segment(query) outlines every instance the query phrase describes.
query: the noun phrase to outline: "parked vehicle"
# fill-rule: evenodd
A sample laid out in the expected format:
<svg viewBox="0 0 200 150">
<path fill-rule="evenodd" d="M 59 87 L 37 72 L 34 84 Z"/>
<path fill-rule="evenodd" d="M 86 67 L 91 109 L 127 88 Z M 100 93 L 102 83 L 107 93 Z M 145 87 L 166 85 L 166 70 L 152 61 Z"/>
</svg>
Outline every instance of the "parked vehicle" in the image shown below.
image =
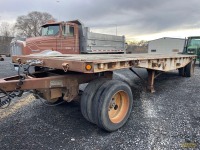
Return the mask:
<svg viewBox="0 0 200 150">
<path fill-rule="evenodd" d="M 12 59 L 13 63 L 17 63 L 20 68 L 19 72 L 18 76 L 0 79 L 0 108 L 10 104 L 11 100 L 16 96 L 21 96 L 24 90 L 31 90 L 38 99 L 44 99 L 52 103 L 57 102 L 61 97 L 64 101 L 71 102 L 79 95 L 79 84 L 88 83 L 88 84 L 81 96 L 81 112 L 86 119 L 92 123 L 96 124 L 101 128 L 109 132 L 114 131 L 122 127 L 127 121 L 132 111 L 133 99 L 132 90 L 128 83 L 117 80 L 113 80 L 112 75 L 114 70 L 129 68 L 134 73 L 141 78 L 133 69 L 134 67 L 141 68 L 146 68 L 148 72 L 148 81 L 143 83 L 147 83 L 147 87 L 151 92 L 155 92 L 154 87 L 154 80 L 161 72 L 165 72 L 177 69 L 179 69 L 179 74 L 188 77 L 192 77 L 194 70 L 194 64 L 196 57 L 195 55 L 173 54 L 169 55 L 151 54 L 93 54 L 90 55 L 86 54 L 63 54 L 53 51 L 43 51 L 43 53 L 20 56 L 13 56 Z M 31 74 L 29 70 L 31 66 L 36 66 L 38 71 Z M 21 74 L 20 71 L 23 65 L 27 66 Z M 74 52 L 72 48 L 70 52 Z"/>
<path fill-rule="evenodd" d="M 4 61 L 4 59 L 0 54 L 0 61 Z"/>
<path fill-rule="evenodd" d="M 26 55 L 36 53 L 38 53 L 42 51 L 47 50 L 57 51 L 63 54 L 75 54 L 88 53 L 86 54 L 93 53 L 124 53 L 126 45 L 125 44 L 125 38 L 124 36 L 120 36 L 104 34 L 91 32 L 90 31 L 88 27 L 84 27 L 82 23 L 77 20 L 73 20 L 75 21 L 59 22 L 50 22 L 46 24 L 44 24 L 41 28 L 41 35 L 40 37 L 36 37 L 28 38 L 24 41 L 19 40 L 13 41 L 11 43 L 11 54 L 14 55 Z"/>
<path fill-rule="evenodd" d="M 199 62 L 199 68 L 200 66 L 200 36 L 191 36 L 189 37 L 185 40 L 184 53 L 192 55 L 191 54 L 197 55 L 197 59 Z"/>
</svg>

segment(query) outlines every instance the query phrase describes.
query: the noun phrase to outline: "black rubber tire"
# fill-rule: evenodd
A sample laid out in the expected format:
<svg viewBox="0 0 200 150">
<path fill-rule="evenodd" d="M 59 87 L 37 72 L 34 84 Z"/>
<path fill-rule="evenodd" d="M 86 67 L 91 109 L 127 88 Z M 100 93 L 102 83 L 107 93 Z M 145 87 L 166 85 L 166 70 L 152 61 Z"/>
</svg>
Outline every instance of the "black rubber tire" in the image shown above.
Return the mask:
<svg viewBox="0 0 200 150">
<path fill-rule="evenodd" d="M 93 114 L 92 112 L 92 117 L 94 121 L 94 123 L 98 125 L 100 127 L 103 128 L 103 126 L 101 127 L 98 119 L 98 111 L 97 111 L 99 107 L 100 99 L 100 98 L 102 94 L 106 88 L 111 86 L 120 80 L 109 80 L 109 81 L 101 85 L 97 92 L 96 93 L 93 100 L 92 106 L 92 110 Z"/>
<path fill-rule="evenodd" d="M 178 69 L 179 75 L 180 76 L 185 76 L 185 71 L 183 66 L 182 68 L 180 68 Z"/>
<path fill-rule="evenodd" d="M 192 77 L 194 73 L 194 61 L 192 61 L 186 65 L 184 69 L 185 75 L 187 77 Z"/>
<path fill-rule="evenodd" d="M 97 91 L 102 84 L 109 80 L 110 79 L 103 78 L 99 78 L 101 79 L 97 79 L 92 81 L 88 84 L 83 92 L 82 97 L 81 95 L 81 100 L 80 104 L 81 108 L 81 112 L 85 119 L 92 123 L 94 123 L 94 121 L 92 115 L 92 102 Z"/>
<path fill-rule="evenodd" d="M 4 61 L 4 58 L 2 57 L 0 57 L 0 61 Z"/>
<path fill-rule="evenodd" d="M 93 106 L 93 115 L 95 119 L 95 123 L 101 128 L 107 131 L 111 132 L 116 130 L 122 127 L 127 121 L 129 117 L 132 110 L 133 100 L 132 92 L 130 86 L 127 84 L 121 81 L 115 80 L 110 80 L 102 85 L 98 90 L 98 91 L 95 96 Z M 128 107 L 126 113 L 120 122 L 115 123 L 111 121 L 111 120 L 109 117 L 109 112 L 108 114 L 110 104 L 113 96 L 120 91 L 122 91 L 126 93 L 128 97 Z"/>
</svg>

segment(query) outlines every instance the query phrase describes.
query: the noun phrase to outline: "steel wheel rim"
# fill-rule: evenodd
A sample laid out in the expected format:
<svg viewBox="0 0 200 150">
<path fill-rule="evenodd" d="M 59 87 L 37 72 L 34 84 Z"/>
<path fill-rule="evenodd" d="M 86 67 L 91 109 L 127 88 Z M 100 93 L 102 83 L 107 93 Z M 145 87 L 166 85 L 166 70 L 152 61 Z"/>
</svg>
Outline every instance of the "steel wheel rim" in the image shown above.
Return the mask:
<svg viewBox="0 0 200 150">
<path fill-rule="evenodd" d="M 129 98 L 128 94 L 124 91 L 119 91 L 117 92 L 112 96 L 108 110 L 108 114 L 109 118 L 112 123 L 118 123 L 122 121 L 125 117 L 129 109 Z"/>
</svg>

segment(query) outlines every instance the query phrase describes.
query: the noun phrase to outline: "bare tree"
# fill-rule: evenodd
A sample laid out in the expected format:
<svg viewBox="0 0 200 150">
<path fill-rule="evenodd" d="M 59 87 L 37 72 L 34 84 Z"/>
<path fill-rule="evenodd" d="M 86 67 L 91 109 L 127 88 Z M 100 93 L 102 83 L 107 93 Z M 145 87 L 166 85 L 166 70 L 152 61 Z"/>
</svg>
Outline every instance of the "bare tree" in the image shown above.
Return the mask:
<svg viewBox="0 0 200 150">
<path fill-rule="evenodd" d="M 138 42 L 138 46 L 140 46 L 147 47 L 148 45 L 148 41 L 142 40 Z"/>
<path fill-rule="evenodd" d="M 2 22 L 0 25 L 0 35 L 6 37 L 13 36 L 14 34 L 13 25 L 10 23 L 6 22 Z"/>
<path fill-rule="evenodd" d="M 127 49 L 127 53 L 147 53 L 148 46 L 148 42 L 143 40 L 139 41 L 133 40 L 134 41 L 129 41 L 128 44 Z"/>
<path fill-rule="evenodd" d="M 147 46 L 148 45 L 148 41 L 142 40 L 138 41 L 134 40 L 132 41 L 128 41 L 128 44 L 134 46 Z"/>
<path fill-rule="evenodd" d="M 32 37 L 39 36 L 40 34 L 40 29 L 41 25 L 45 24 L 47 21 L 51 20 L 55 20 L 53 16 L 51 14 L 44 12 L 40 12 L 34 11 L 32 12 L 31 12 L 27 15 L 20 16 L 18 17 L 16 22 L 15 27 L 17 30 L 19 35 L 28 37 Z"/>
</svg>

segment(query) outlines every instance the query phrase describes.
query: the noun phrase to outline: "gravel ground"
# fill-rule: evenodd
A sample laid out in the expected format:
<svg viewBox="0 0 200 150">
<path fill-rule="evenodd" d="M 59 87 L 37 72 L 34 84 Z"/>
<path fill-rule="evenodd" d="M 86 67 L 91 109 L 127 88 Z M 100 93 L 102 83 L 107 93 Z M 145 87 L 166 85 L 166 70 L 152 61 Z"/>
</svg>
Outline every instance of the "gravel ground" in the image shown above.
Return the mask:
<svg viewBox="0 0 200 150">
<path fill-rule="evenodd" d="M 130 71 L 124 70 L 115 72 L 115 78 L 120 78 L 132 85 L 134 100 L 134 104 L 131 116 L 127 123 L 120 129 L 112 133 L 108 133 L 100 129 L 95 125 L 90 123 L 84 119 L 80 111 L 80 106 L 78 102 L 67 103 L 54 107 L 48 107 L 44 105 L 38 100 L 34 100 L 32 96 L 27 94 L 21 98 L 16 99 L 12 102 L 10 107 L 4 110 L 0 110 L 0 150 L 34 150 L 53 149 L 51 150 L 78 149 L 94 150 L 101 149 L 105 150 L 108 149 L 153 150 L 159 150 L 196 149 L 200 149 L 200 93 L 200 68 L 196 66 L 194 78 L 186 78 L 178 76 L 177 71 L 161 75 L 156 79 L 155 84 L 156 93 L 152 94 L 147 92 L 138 78 L 133 75 Z M 4 77 L 16 74 L 16 72 L 10 70 L 9 65 L 10 58 L 6 58 L 6 61 L 0 63 L 0 77 Z M 138 70 L 145 78 L 146 75 L 146 70 Z"/>
</svg>

